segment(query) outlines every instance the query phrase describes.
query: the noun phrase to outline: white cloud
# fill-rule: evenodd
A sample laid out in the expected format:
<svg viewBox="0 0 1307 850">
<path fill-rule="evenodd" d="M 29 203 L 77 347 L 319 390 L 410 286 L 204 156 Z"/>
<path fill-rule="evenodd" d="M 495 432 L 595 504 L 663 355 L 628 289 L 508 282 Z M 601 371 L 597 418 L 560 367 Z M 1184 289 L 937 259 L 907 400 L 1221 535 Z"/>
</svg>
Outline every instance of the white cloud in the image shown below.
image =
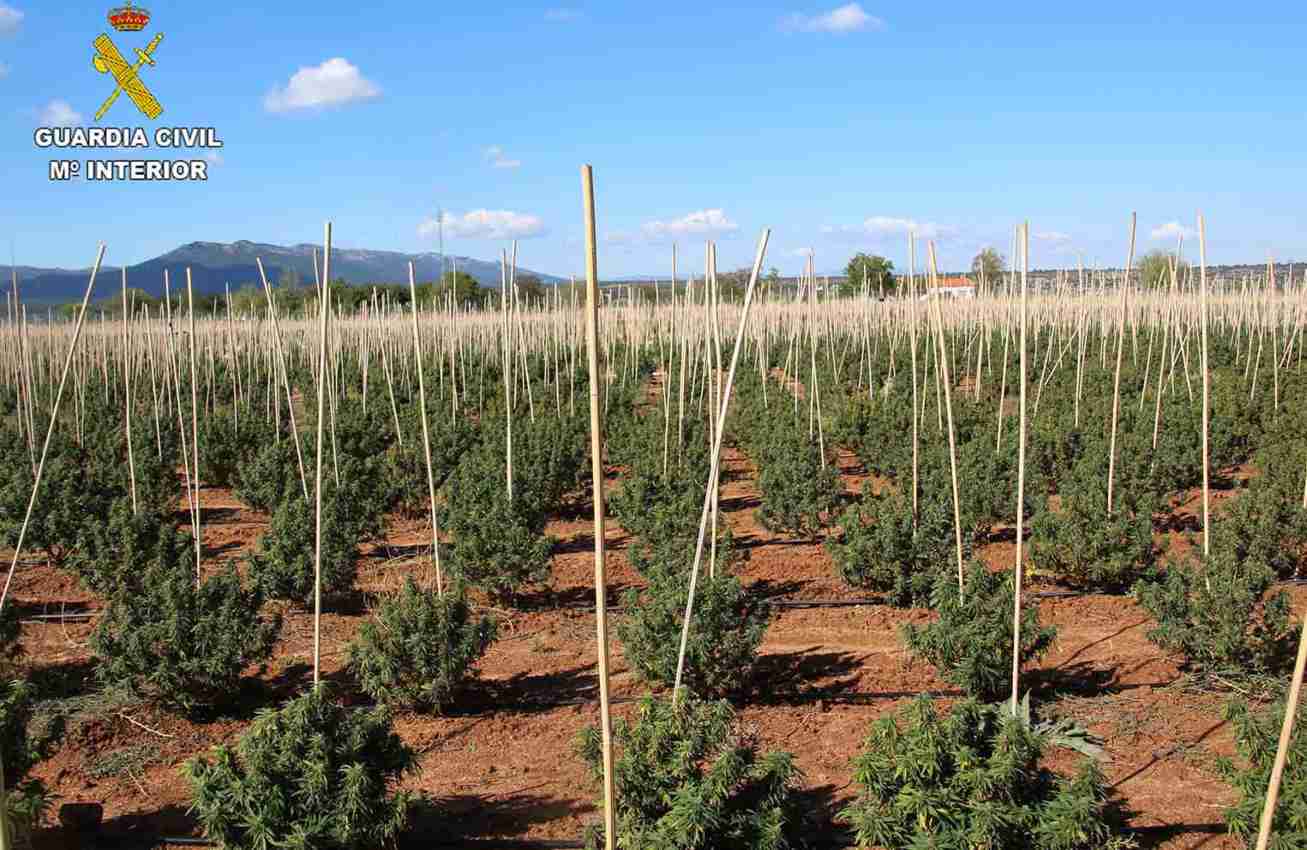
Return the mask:
<svg viewBox="0 0 1307 850">
<path fill-rule="evenodd" d="M 221 154 L 215 151 L 208 151 L 203 155 L 203 159 L 213 166 L 221 166 L 225 161 Z"/>
<path fill-rule="evenodd" d="M 484 159 L 493 167 L 499 169 L 515 169 L 521 166 L 521 160 L 509 158 L 501 147 L 497 146 L 490 146 L 484 152 Z"/>
<path fill-rule="evenodd" d="M 695 211 L 677 219 L 660 221 L 649 221 L 642 225 L 641 232 L 648 240 L 655 241 L 671 237 L 694 235 L 716 235 L 736 232 L 740 226 L 728 217 L 720 208 Z"/>
<path fill-rule="evenodd" d="M 379 96 L 382 92 L 376 84 L 363 77 L 359 69 L 344 58 L 336 57 L 327 60 L 318 66 L 302 67 L 293 74 L 285 87 L 275 88 L 264 97 L 264 106 L 267 111 L 275 113 L 330 107 L 355 101 L 371 99 Z"/>
<path fill-rule="evenodd" d="M 1054 244 L 1061 244 L 1071 241 L 1072 237 L 1068 234 L 1057 231 L 1048 231 L 1044 232 L 1039 232 L 1034 235 L 1037 240 Z"/>
<path fill-rule="evenodd" d="M 825 226 L 821 229 L 824 234 L 851 238 L 870 237 L 876 239 L 885 239 L 892 236 L 905 236 L 911 233 L 922 239 L 948 239 L 958 234 L 956 228 L 928 221 L 922 222 L 910 218 L 879 216 L 873 216 L 856 225 Z"/>
<path fill-rule="evenodd" d="M 42 126 L 74 126 L 82 123 L 84 117 L 72 108 L 66 100 L 56 99 L 51 101 L 39 111 L 38 123 Z"/>
<path fill-rule="evenodd" d="M 546 231 L 543 221 L 538 216 L 503 210 L 498 211 L 482 209 L 468 212 L 462 215 L 443 213 L 444 231 L 451 236 L 486 239 L 524 239 L 543 235 Z M 418 235 L 425 238 L 434 236 L 438 233 L 442 219 L 431 217 L 422 221 L 417 228 Z"/>
<path fill-rule="evenodd" d="M 1160 240 L 1165 239 L 1174 240 L 1180 237 L 1187 239 L 1191 239 L 1196 235 L 1195 231 L 1184 226 L 1179 221 L 1172 221 L 1154 228 L 1150 234 L 1152 240 Z"/>
<path fill-rule="evenodd" d="M 854 2 L 838 7 L 822 14 L 812 15 L 793 13 L 784 17 L 780 23 L 781 29 L 788 32 L 819 32 L 843 34 L 863 30 L 879 30 L 884 28 L 885 24 L 883 20 L 868 14 L 859 3 Z"/>
<path fill-rule="evenodd" d="M 809 247 L 798 248 L 786 253 L 786 256 L 801 258 L 806 259 L 814 253 L 813 249 Z"/>
<path fill-rule="evenodd" d="M 570 22 L 578 20 L 582 17 L 579 10 L 572 8 L 558 7 L 546 10 L 544 16 L 546 20 L 554 22 Z"/>
<path fill-rule="evenodd" d="M 24 17 L 23 12 L 4 3 L 0 2 L 0 36 L 4 36 L 11 35 L 17 31 Z"/>
</svg>

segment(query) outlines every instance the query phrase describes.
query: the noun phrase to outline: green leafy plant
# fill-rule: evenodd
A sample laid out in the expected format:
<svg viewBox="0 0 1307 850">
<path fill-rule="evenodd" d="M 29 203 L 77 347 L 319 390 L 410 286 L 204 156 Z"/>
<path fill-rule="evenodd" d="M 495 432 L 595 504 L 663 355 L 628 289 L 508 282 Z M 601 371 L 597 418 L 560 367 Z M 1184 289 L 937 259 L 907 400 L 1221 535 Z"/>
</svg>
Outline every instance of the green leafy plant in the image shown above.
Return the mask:
<svg viewBox="0 0 1307 850">
<path fill-rule="evenodd" d="M 515 597 L 525 586 L 545 583 L 550 576 L 553 539 L 542 533 L 543 522 L 536 526 L 529 523 L 515 504 L 502 497 L 476 506 L 464 505 L 452 506 L 446 526 L 454 538 L 452 558 L 454 568 L 467 580 L 497 599 L 506 600 Z"/>
<path fill-rule="evenodd" d="M 461 584 L 453 583 L 441 597 L 434 590 L 420 589 L 410 576 L 399 591 L 380 602 L 375 618 L 364 623 L 349 648 L 349 664 L 365 693 L 388 705 L 440 710 L 450 703 L 496 635 L 496 622 L 490 617 L 475 618 Z"/>
<path fill-rule="evenodd" d="M 991 573 L 981 562 L 973 562 L 966 575 L 964 592 L 960 593 L 956 576 L 943 571 L 937 574 L 931 597 L 931 605 L 939 614 L 938 619 L 923 627 L 906 623 L 901 636 L 909 649 L 936 667 L 945 680 L 964 689 L 968 695 L 984 700 L 992 700 L 1007 694 L 1011 687 L 1011 672 L 1013 617 L 1013 578 L 1011 572 Z M 1056 627 L 1040 625 L 1037 606 L 1028 601 L 1022 608 L 1020 660 L 1023 664 L 1043 656 L 1056 636 Z"/>
<path fill-rule="evenodd" d="M 197 815 L 206 835 L 226 850 L 262 850 L 279 847 L 319 850 L 371 850 L 393 840 L 406 825 L 413 798 L 408 792 L 389 792 L 388 785 L 416 767 L 415 755 L 392 730 L 389 712 L 383 706 L 370 710 L 348 710 L 331 700 L 324 687 L 318 687 L 277 709 L 263 710 L 233 748 L 216 747 L 209 757 L 195 757 L 183 767 L 193 789 L 192 811 Z"/>
<path fill-rule="evenodd" d="M 938 571 L 945 568 L 954 553 L 953 520 L 951 506 L 940 500 L 924 500 L 919 504 L 920 515 L 914 531 L 911 500 L 897 490 L 877 497 L 865 486 L 862 499 L 845 510 L 839 521 L 840 533 L 826 543 L 841 577 L 851 586 L 883 593 L 890 604 L 898 606 L 921 605 L 928 600 Z"/>
<path fill-rule="evenodd" d="M 922 696 L 898 716 L 882 717 L 873 724 L 862 751 L 854 760 L 854 779 L 861 789 L 856 800 L 840 814 L 853 828 L 859 846 L 901 848 L 966 848 L 1062 850 L 1115 850 L 1135 846 L 1120 830 L 1121 814 L 1111 799 L 1106 781 L 1094 760 L 1085 760 L 1074 778 L 1061 778 L 1039 765 L 1045 739 L 1008 711 L 968 700 L 955 705 L 948 713 L 937 710 L 932 700 Z"/>
<path fill-rule="evenodd" d="M 189 540 L 180 540 L 169 518 L 148 510 L 133 511 L 129 497 L 119 497 L 110 504 L 107 524 L 88 524 L 79 532 L 79 545 L 69 553 L 66 563 L 80 578 L 86 587 L 96 593 L 109 595 L 124 581 L 139 575 L 154 559 L 177 561 L 179 546 L 184 553 L 190 551 Z"/>
<path fill-rule="evenodd" d="M 283 499 L 272 515 L 269 529 L 259 541 L 259 551 L 249 557 L 249 572 L 259 588 L 269 598 L 291 600 L 307 605 L 312 602 L 314 592 L 316 521 L 314 504 L 305 502 L 297 491 Z M 338 491 L 328 489 L 323 498 L 321 573 L 323 594 L 340 593 L 352 588 L 357 572 L 357 543 L 360 536 L 358 507 Z"/>
<path fill-rule="evenodd" d="M 261 423 L 257 418 L 247 418 L 244 434 L 238 431 L 233 416 L 227 413 L 218 413 L 203 417 L 199 435 L 200 480 L 208 484 L 220 487 L 228 487 L 236 481 L 239 466 L 244 456 L 263 444 L 261 437 L 253 433 L 254 423 Z"/>
<path fill-rule="evenodd" d="M 34 722 L 35 688 L 25 680 L 17 679 L 0 686 L 0 749 L 3 753 L 3 777 L 10 829 L 10 838 L 25 847 L 49 804 L 48 792 L 41 781 L 30 777 L 29 773 L 35 764 L 49 755 L 63 730 L 59 720 L 45 725 Z"/>
<path fill-rule="evenodd" d="M 1237 700 L 1227 706 L 1226 717 L 1234 726 L 1236 751 L 1246 766 L 1238 768 L 1232 759 L 1223 758 L 1217 762 L 1217 770 L 1239 793 L 1239 801 L 1225 811 L 1224 816 L 1230 832 L 1251 847 L 1256 841 L 1287 703 L 1282 698 L 1265 710 L 1255 712 L 1245 701 Z M 1271 846 L 1277 848 L 1307 847 L 1307 820 L 1302 815 L 1307 809 L 1307 734 L 1304 730 L 1304 711 L 1301 703 L 1280 787 L 1278 803 L 1271 827 L 1272 831 Z"/>
<path fill-rule="evenodd" d="M 1190 565 L 1172 561 L 1158 581 L 1141 581 L 1133 590 L 1139 602 L 1158 622 L 1146 636 L 1161 648 L 1181 656 L 1189 670 L 1226 678 L 1271 673 L 1284 667 L 1290 656 L 1292 637 L 1289 599 L 1285 591 L 1272 591 L 1275 575 L 1266 563 L 1250 559 L 1240 560 L 1231 547 L 1221 547 Z"/>
<path fill-rule="evenodd" d="M 818 447 L 792 433 L 790 439 L 771 448 L 760 461 L 759 483 L 761 505 L 757 513 L 760 523 L 769 530 L 789 533 L 814 540 L 826 526 L 840 504 L 842 489 L 838 474 L 832 465 L 823 462 Z"/>
<path fill-rule="evenodd" d="M 248 506 L 256 510 L 270 513 L 287 498 L 293 496 L 303 497 L 304 488 L 299 475 L 299 462 L 296 457 L 294 442 L 290 436 L 283 435 L 278 439 L 269 439 L 252 454 L 238 465 L 235 495 Z"/>
<path fill-rule="evenodd" d="M 144 567 L 123 575 L 114 588 L 90 639 L 92 649 L 101 660 L 96 673 L 103 682 L 129 684 L 135 691 L 188 710 L 203 705 L 220 705 L 234 698 L 243 669 L 269 658 L 280 626 L 279 617 L 265 619 L 259 615 L 263 597 L 257 589 L 245 589 L 233 565 L 197 585 L 186 539 L 171 528 L 162 531 L 157 555 Z"/>
<path fill-rule="evenodd" d="M 1093 480 L 1077 477 L 1065 482 L 1059 494 L 1060 504 L 1055 508 L 1046 506 L 1035 515 L 1032 524 L 1030 555 L 1032 566 L 1074 586 L 1103 588 L 1117 591 L 1129 588 L 1155 560 L 1152 526 L 1154 500 L 1149 493 L 1114 491 L 1113 512 L 1108 516 L 1105 484 L 1101 479 Z"/>
<path fill-rule="evenodd" d="M 801 776 L 789 752 L 759 752 L 757 738 L 738 724 L 730 703 L 684 700 L 676 707 L 648 696 L 639 703 L 633 723 L 617 718 L 613 731 L 616 798 L 617 846 L 628 848 L 660 848 L 684 850 L 736 847 L 757 850 L 777 850 L 801 845 L 803 823 L 796 791 Z M 598 782 L 603 776 L 600 730 L 587 726 L 579 736 L 578 749 Z M 602 829 L 590 829 L 586 841 L 590 848 L 603 847 Z"/>
<path fill-rule="evenodd" d="M 1274 478 L 1255 479 L 1246 491 L 1227 504 L 1220 518 L 1212 527 L 1213 546 L 1219 549 L 1228 548 L 1239 561 L 1250 560 L 1266 564 L 1280 578 L 1298 577 L 1307 563 L 1307 511 L 1301 507 L 1301 481 L 1288 482 Z"/>
<path fill-rule="evenodd" d="M 577 486 L 586 455 L 580 419 L 540 416 L 535 422 L 514 430 L 513 497 L 508 496 L 502 419 L 486 424 L 482 442 L 465 454 L 447 483 L 445 500 L 446 516 L 442 524 L 453 536 L 453 559 L 458 570 L 471 583 L 500 599 L 512 598 L 526 585 L 545 583 L 550 575 L 553 540 L 543 534 L 549 513 L 557 508 L 563 496 Z"/>
<path fill-rule="evenodd" d="M 769 623 L 770 611 L 749 598 L 736 578 L 720 567 L 714 578 L 703 565 L 698 580 L 683 674 L 683 685 L 702 695 L 721 695 L 740 691 L 750 681 L 758 650 Z M 670 685 L 674 682 L 689 583 L 688 568 L 683 570 L 661 569 L 653 573 L 645 591 L 629 590 L 622 601 L 628 615 L 617 623 L 617 634 L 623 645 L 626 659 L 644 680 Z"/>
</svg>

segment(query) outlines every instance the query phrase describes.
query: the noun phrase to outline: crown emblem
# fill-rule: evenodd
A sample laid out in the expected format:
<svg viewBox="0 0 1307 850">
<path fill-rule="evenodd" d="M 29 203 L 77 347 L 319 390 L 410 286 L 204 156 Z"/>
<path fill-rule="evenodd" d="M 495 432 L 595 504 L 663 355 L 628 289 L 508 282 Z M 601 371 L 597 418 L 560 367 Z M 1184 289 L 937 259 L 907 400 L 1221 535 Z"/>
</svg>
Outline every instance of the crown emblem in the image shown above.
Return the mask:
<svg viewBox="0 0 1307 850">
<path fill-rule="evenodd" d="M 137 32 L 143 30 L 150 22 L 150 12 L 146 9 L 132 6 L 131 0 L 126 0 L 125 5 L 121 7 L 111 9 L 108 14 L 108 21 L 115 30 L 122 32 Z"/>
</svg>

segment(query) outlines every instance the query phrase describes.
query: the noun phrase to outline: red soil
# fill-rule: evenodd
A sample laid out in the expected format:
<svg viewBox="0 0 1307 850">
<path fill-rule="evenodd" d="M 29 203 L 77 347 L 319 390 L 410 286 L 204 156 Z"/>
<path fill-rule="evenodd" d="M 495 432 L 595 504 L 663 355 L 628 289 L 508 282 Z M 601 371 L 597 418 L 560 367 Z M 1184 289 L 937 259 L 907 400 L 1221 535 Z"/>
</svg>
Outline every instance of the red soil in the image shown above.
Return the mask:
<svg viewBox="0 0 1307 850">
<path fill-rule="evenodd" d="M 404 784 L 432 795 L 448 818 L 442 835 L 472 838 L 578 838 L 595 813 L 594 790 L 572 745 L 579 728 L 597 721 L 595 624 L 592 553 L 588 508 L 551 523 L 549 533 L 559 539 L 552 586 L 515 611 L 500 611 L 501 629 L 463 703 L 450 716 L 398 715 L 397 730 L 421 755 L 422 772 Z M 1175 665 L 1144 637 L 1151 619 L 1128 598 L 1097 596 L 1042 601 L 1041 616 L 1061 629 L 1052 653 L 1024 675 L 1070 695 L 1059 705 L 1107 741 L 1106 773 L 1130 810 L 1145 847 L 1236 847 L 1224 834 L 1220 812 L 1234 797 L 1212 769 L 1214 758 L 1232 753 L 1231 727 L 1219 718 L 1226 696 L 1186 690 Z M 819 804 L 834 812 L 853 794 L 851 760 L 873 720 L 923 691 L 956 694 L 926 663 L 912 663 L 897 637 L 900 624 L 928 620 L 929 613 L 870 605 L 846 608 L 779 609 L 762 649 L 759 696 L 743 704 L 742 717 L 757 728 L 767 746 L 792 750 Z M 291 606 L 270 669 L 256 672 L 246 716 L 199 724 L 144 705 L 91 707 L 89 719 L 74 724 L 58 752 L 35 770 L 62 802 L 103 802 L 107 829 L 146 836 L 194 834 L 186 812 L 190 791 L 178 768 L 188 758 L 238 736 L 254 711 L 302 690 L 311 679 L 312 616 Z M 728 451 L 721 506 L 748 558 L 739 569 L 746 584 L 794 599 L 849 598 L 821 544 L 781 539 L 753 521 L 758 492 L 749 462 Z M 29 665 L 41 675 L 79 681 L 92 667 L 86 642 L 90 624 L 53 622 L 24 624 L 21 638 Z M 429 573 L 421 547 L 430 534 L 423 522 L 393 521 L 384 545 L 365 548 L 358 586 L 367 596 L 395 587 L 407 573 Z M 267 527 L 267 517 L 241 507 L 228 491 L 204 490 L 204 541 L 210 563 L 240 556 Z M 25 613 L 67 610 L 99 604 L 67 574 L 43 565 L 21 567 L 11 592 Z M 341 680 L 345 646 L 367 614 L 366 603 L 323 616 L 323 665 L 326 679 Z M 624 557 L 625 533 L 613 524 L 608 528 L 610 602 L 640 579 Z M 613 692 L 618 698 L 644 694 L 613 638 Z M 133 746 L 149 753 L 116 775 L 95 777 L 106 758 Z M 862 486 L 854 460 L 846 453 L 839 458 L 850 493 Z M 1012 556 L 1010 543 L 991 545 L 984 554 L 997 564 Z M 1055 751 L 1049 755 L 1055 768 L 1073 764 L 1072 754 Z M 55 827 L 40 837 L 44 846 L 65 846 Z M 1295 590 L 1295 611 L 1307 609 L 1306 590 Z M 625 701 L 614 710 L 624 716 L 632 707 Z"/>
</svg>

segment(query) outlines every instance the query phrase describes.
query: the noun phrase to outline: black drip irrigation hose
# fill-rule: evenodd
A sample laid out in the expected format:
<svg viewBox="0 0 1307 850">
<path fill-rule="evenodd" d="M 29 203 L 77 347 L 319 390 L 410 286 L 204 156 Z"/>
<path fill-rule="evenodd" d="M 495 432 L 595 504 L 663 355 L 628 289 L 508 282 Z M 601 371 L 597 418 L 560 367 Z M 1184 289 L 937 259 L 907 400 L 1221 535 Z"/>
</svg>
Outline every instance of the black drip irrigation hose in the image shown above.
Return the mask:
<svg viewBox="0 0 1307 850">
<path fill-rule="evenodd" d="M 800 609 L 881 606 L 886 604 L 880 597 L 860 597 L 854 598 L 804 600 L 778 598 L 757 600 L 757 604 L 780 608 Z M 91 609 L 64 613 L 30 614 L 20 619 L 21 623 L 34 625 L 67 622 L 74 623 L 88 621 L 99 614 L 102 609 Z M 1026 598 L 1047 599 L 1080 598 L 1094 596 L 1111 596 L 1115 595 L 1089 591 L 1065 590 L 1049 590 L 1028 593 Z M 531 611 L 554 611 L 594 612 L 596 606 L 586 603 L 556 605 L 548 608 L 527 609 Z M 1287 586 L 1307 586 L 1307 578 L 1277 580 L 1276 585 Z M 608 606 L 609 612 L 620 613 L 624 608 L 619 605 Z"/>
</svg>

